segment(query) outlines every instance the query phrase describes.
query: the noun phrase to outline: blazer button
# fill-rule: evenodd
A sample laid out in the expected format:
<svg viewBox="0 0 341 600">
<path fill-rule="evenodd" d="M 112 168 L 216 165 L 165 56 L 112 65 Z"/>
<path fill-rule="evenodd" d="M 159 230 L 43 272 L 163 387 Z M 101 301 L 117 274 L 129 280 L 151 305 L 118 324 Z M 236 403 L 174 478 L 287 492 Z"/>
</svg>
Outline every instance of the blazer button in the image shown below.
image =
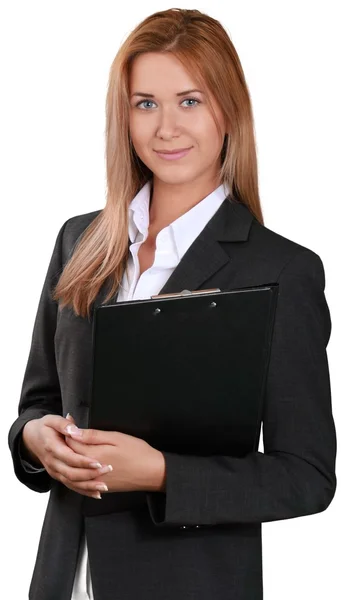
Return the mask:
<svg viewBox="0 0 341 600">
<path fill-rule="evenodd" d="M 181 529 L 186 529 L 187 527 L 188 526 L 185 525 L 181 526 Z"/>
</svg>

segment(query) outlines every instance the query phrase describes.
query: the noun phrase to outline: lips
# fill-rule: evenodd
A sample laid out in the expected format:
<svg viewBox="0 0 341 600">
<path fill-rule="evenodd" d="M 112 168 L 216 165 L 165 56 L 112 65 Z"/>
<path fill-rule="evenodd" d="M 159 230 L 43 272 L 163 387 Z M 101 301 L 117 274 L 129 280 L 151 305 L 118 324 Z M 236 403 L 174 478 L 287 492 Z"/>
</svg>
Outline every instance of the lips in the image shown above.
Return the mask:
<svg viewBox="0 0 341 600">
<path fill-rule="evenodd" d="M 187 156 L 190 152 L 192 148 L 192 147 L 182 150 L 171 151 L 163 152 L 155 151 L 157 156 L 160 160 L 167 161 L 177 161 Z"/>
<path fill-rule="evenodd" d="M 181 148 L 173 150 L 164 150 L 160 149 L 154 151 L 161 154 L 175 154 L 189 150 L 192 147 L 188 147 L 186 148 Z"/>
</svg>

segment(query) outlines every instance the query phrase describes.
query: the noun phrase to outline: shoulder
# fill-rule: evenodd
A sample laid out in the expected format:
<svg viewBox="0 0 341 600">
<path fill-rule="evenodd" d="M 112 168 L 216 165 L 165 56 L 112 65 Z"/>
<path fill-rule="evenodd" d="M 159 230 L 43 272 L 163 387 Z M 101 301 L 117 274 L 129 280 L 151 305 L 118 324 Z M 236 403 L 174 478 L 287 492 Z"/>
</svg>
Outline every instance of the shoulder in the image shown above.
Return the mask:
<svg viewBox="0 0 341 600">
<path fill-rule="evenodd" d="M 62 238 L 62 245 L 63 253 L 64 257 L 68 257 L 72 251 L 78 239 L 81 235 L 86 229 L 96 218 L 102 211 L 102 209 L 70 217 L 67 221 L 65 221 L 60 230 L 59 234 Z"/>
<path fill-rule="evenodd" d="M 254 219 L 252 225 L 249 238 L 253 251 L 262 262 L 269 265 L 278 278 L 291 271 L 302 274 L 303 272 L 310 271 L 318 272 L 324 276 L 324 270 L 322 261 L 320 257 L 314 249 L 303 245 L 296 241 L 282 235 L 274 231 L 263 225 Z"/>
<path fill-rule="evenodd" d="M 282 324 L 282 335 L 286 335 L 283 330 L 288 326 L 296 327 L 297 332 L 305 328 L 304 321 L 311 316 L 315 324 L 321 322 L 321 333 L 327 346 L 331 331 L 331 318 L 325 295 L 326 280 L 324 265 L 320 256 L 315 250 L 277 233 L 261 224 L 254 219 L 249 236 L 251 253 L 249 253 L 250 261 L 255 272 L 259 269 L 261 273 L 266 272 L 273 282 L 278 282 L 279 286 L 277 312 L 279 320 Z"/>
<path fill-rule="evenodd" d="M 78 237 L 94 220 L 102 211 L 102 209 L 98 210 L 71 217 L 63 224 L 64 230 L 64 237 L 67 235 L 74 237 Z"/>
</svg>

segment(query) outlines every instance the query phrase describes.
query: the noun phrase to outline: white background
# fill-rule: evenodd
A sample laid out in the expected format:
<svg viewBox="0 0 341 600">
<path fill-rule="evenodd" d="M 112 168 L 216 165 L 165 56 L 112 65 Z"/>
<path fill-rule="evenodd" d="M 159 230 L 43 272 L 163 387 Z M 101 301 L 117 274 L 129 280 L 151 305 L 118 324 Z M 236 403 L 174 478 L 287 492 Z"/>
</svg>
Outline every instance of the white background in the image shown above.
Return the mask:
<svg viewBox="0 0 341 600">
<path fill-rule="evenodd" d="M 131 30 L 150 13 L 174 6 L 163 0 L 135 4 L 109 1 L 8 1 L 0 4 L 1 109 L 0 113 L 1 203 L 1 448 L 3 469 L 1 503 L 2 527 L 2 590 L 8 590 L 5 597 L 20 600 L 27 597 L 48 495 L 35 493 L 18 482 L 14 475 L 6 437 L 15 418 L 39 296 L 58 230 L 69 217 L 103 208 L 105 200 L 105 178 L 104 159 L 105 97 L 110 65 L 120 45 Z M 336 351 L 340 343 L 340 147 L 341 125 L 339 1 L 235 1 L 185 2 L 178 0 L 175 7 L 199 9 L 220 20 L 231 37 L 242 62 L 252 99 L 256 127 L 261 201 L 267 227 L 315 251 L 322 258 L 326 275 L 326 293 L 333 324 L 328 352 L 336 427 L 340 422 L 340 370 Z M 327 511 L 307 517 L 263 524 L 264 600 L 334 599 L 340 597 L 340 498 L 338 492 Z"/>
</svg>

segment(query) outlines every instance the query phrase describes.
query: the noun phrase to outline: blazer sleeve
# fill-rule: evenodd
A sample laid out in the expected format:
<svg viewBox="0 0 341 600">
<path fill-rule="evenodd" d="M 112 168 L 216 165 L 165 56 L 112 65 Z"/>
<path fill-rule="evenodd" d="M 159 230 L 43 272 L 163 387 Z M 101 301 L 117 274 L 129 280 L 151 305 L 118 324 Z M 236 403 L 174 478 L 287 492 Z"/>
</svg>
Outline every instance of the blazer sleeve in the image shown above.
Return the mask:
<svg viewBox="0 0 341 600">
<path fill-rule="evenodd" d="M 256 451 L 243 457 L 182 455 L 163 451 L 166 465 L 166 486 L 164 492 L 146 492 L 147 503 L 151 519 L 156 526 L 176 526 L 215 525 L 233 523 L 255 523 L 287 519 L 317 513 L 326 509 L 332 500 L 336 489 L 335 461 L 336 457 L 336 434 L 332 412 L 330 382 L 326 348 L 330 337 L 331 325 L 329 310 L 324 294 L 325 276 L 323 264 L 319 256 L 309 249 L 304 249 L 294 256 L 282 270 L 278 279 L 279 291 L 267 380 L 263 418 L 263 433 L 264 453 Z"/>
<path fill-rule="evenodd" d="M 8 443 L 12 457 L 15 474 L 18 480 L 34 491 L 41 492 L 46 492 L 51 489 L 52 479 L 45 469 L 36 469 L 22 457 L 22 431 L 24 426 L 29 420 L 43 417 L 48 414 L 55 414 L 62 415 L 62 408 L 61 393 L 56 365 L 54 347 L 54 337 L 56 326 L 58 303 L 52 299 L 51 295 L 54 288 L 62 271 L 62 250 L 63 234 L 68 221 L 66 221 L 60 230 L 57 236 L 40 297 L 33 330 L 29 355 L 23 380 L 18 409 L 18 416 L 11 426 L 8 436 Z"/>
<path fill-rule="evenodd" d="M 38 467 L 33 464 L 27 459 L 25 458 L 26 454 L 26 452 L 25 448 L 23 444 L 22 436 L 20 436 L 20 438 L 18 448 L 18 452 L 19 458 L 23 467 L 25 471 L 33 473 L 38 471 L 41 472 L 45 471 L 45 467 Z"/>
</svg>

